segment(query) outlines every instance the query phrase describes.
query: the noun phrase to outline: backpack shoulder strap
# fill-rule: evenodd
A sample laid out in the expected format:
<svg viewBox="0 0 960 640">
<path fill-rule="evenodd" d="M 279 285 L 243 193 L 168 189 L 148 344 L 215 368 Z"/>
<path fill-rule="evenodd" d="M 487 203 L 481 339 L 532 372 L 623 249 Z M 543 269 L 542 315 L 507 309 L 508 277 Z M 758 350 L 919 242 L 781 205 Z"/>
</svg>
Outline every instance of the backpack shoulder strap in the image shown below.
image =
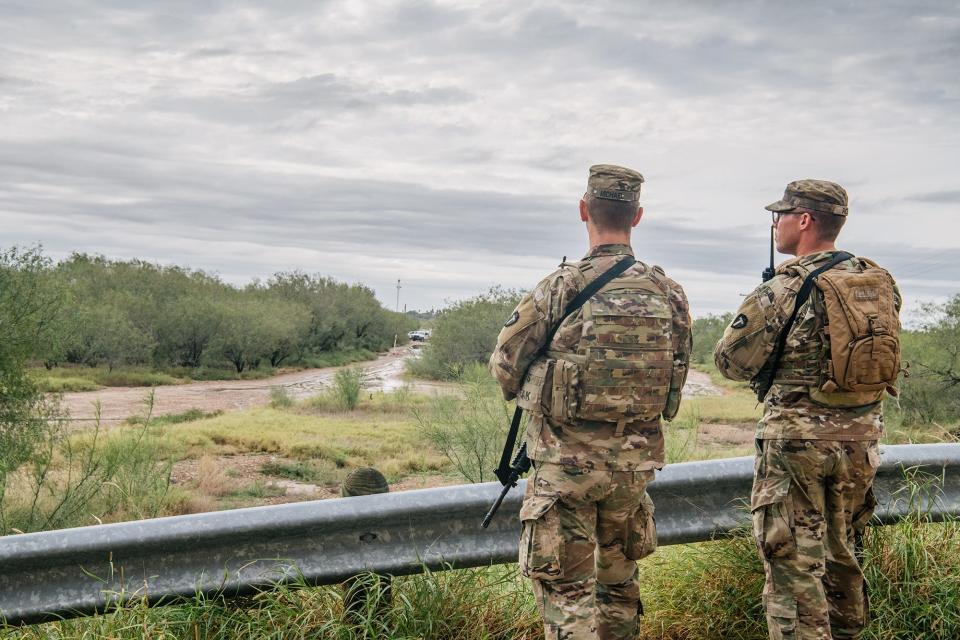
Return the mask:
<svg viewBox="0 0 960 640">
<path fill-rule="evenodd" d="M 587 284 L 568 304 L 563 314 L 555 324 L 548 335 L 544 344 L 545 348 L 552 342 L 553 338 L 565 319 L 582 307 L 587 301 L 607 284 L 635 264 L 636 260 L 632 256 L 628 256 L 619 261 L 612 267 Z"/>
<path fill-rule="evenodd" d="M 771 368 L 767 379 L 764 384 L 757 389 L 758 401 L 762 402 L 767 393 L 772 386 L 784 352 L 787 338 L 801 308 L 808 300 L 816 279 L 819 275 L 846 260 L 854 258 L 852 254 L 845 252 L 838 252 L 829 262 L 810 272 L 805 278 L 797 294 L 793 310 L 787 322 L 778 337 Z"/>
<path fill-rule="evenodd" d="M 548 347 L 560 326 L 566 318 L 583 306 L 589 299 L 606 285 L 637 262 L 632 256 L 628 256 L 587 284 L 568 304 L 562 316 L 555 324 L 549 333 L 541 349 Z M 498 466 L 493 472 L 504 486 L 508 484 L 511 467 L 511 459 L 519 429 L 523 409 L 518 405 L 513 416 Z M 539 357 L 535 355 L 532 361 Z M 523 377 L 527 377 L 525 372 Z"/>
</svg>

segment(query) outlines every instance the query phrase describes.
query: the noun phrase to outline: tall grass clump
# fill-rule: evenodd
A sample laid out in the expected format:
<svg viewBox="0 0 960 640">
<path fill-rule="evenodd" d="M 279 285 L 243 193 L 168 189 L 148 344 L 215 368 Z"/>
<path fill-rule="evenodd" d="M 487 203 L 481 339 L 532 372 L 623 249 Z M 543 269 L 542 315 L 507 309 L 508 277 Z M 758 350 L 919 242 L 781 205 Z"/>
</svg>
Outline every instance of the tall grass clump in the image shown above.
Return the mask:
<svg viewBox="0 0 960 640">
<path fill-rule="evenodd" d="M 907 510 L 907 517 L 896 526 L 876 527 L 867 531 L 864 537 L 864 572 L 870 586 L 871 623 L 862 636 L 863 640 L 892 640 L 896 638 L 926 638 L 942 640 L 960 638 L 960 519 L 951 517 L 942 522 L 935 522 L 929 507 L 941 502 L 940 477 L 907 470 L 907 483 L 892 498 L 892 503 Z"/>
<path fill-rule="evenodd" d="M 960 521 L 953 517 L 942 523 L 934 522 L 928 507 L 938 499 L 939 479 L 908 472 L 903 490 L 893 498 L 907 509 L 908 516 L 896 525 L 868 527 L 863 539 L 861 561 L 868 583 L 872 618 L 861 640 L 899 640 L 905 638 L 940 640 L 960 638 Z M 767 636 L 761 597 L 763 573 L 751 533 L 744 529 L 715 542 L 664 548 L 641 564 L 641 578 L 648 614 L 644 620 L 645 638 L 684 640 L 691 638 L 728 638 L 742 640 L 764 640 Z"/>
<path fill-rule="evenodd" d="M 530 590 L 521 584 L 515 568 L 497 567 L 426 574 L 393 579 L 391 599 L 383 581 L 374 575 L 361 576 L 358 582 L 372 593 L 363 608 L 345 610 L 343 590 L 338 586 L 311 588 L 302 582 L 267 590 L 233 603 L 220 595 L 197 595 L 183 604 L 150 609 L 143 598 L 128 598 L 127 604 L 100 616 L 0 631 L 2 640 L 108 638 L 115 640 L 140 640 L 144 638 L 203 638 L 207 640 L 300 640 L 307 637 L 326 640 L 384 639 L 459 640 L 534 640 L 543 634 Z"/>
<path fill-rule="evenodd" d="M 360 392 L 363 384 L 364 374 L 362 369 L 353 367 L 348 367 L 337 370 L 334 376 L 332 389 L 334 397 L 338 405 L 341 410 L 351 411 L 355 409 L 359 402 Z"/>
<path fill-rule="evenodd" d="M 414 413 L 421 435 L 450 461 L 458 472 L 470 482 L 484 482 L 492 479 L 492 469 L 496 466 L 511 418 L 510 407 L 503 399 L 499 388 L 482 365 L 474 364 L 467 368 L 459 379 L 463 390 L 463 396 L 448 394 L 433 396 L 424 408 L 415 408 Z"/>
<path fill-rule="evenodd" d="M 91 430 L 79 435 L 71 434 L 60 424 L 51 424 L 28 462 L 6 477 L 0 509 L 0 534 L 46 530 L 93 524 L 98 522 L 148 518 L 160 515 L 168 503 L 173 458 L 167 443 L 154 432 L 147 418 L 142 425 L 109 433 L 103 432 L 98 419 Z"/>
<path fill-rule="evenodd" d="M 282 386 L 273 386 L 270 391 L 270 406 L 275 409 L 286 409 L 291 407 L 294 405 L 294 401 L 286 387 Z"/>
<path fill-rule="evenodd" d="M 681 413 L 671 422 L 665 426 L 665 449 L 666 463 L 670 464 L 691 460 L 694 456 L 701 423 L 701 414 L 698 406 L 695 406 L 688 411 Z"/>
</svg>

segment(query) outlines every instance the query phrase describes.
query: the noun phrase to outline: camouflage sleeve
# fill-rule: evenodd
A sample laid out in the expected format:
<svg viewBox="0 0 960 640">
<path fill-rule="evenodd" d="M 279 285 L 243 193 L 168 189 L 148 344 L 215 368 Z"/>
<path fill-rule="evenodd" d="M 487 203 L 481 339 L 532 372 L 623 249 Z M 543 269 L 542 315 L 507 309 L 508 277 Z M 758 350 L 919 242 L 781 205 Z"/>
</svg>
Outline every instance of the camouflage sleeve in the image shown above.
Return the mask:
<svg viewBox="0 0 960 640">
<path fill-rule="evenodd" d="M 673 340 L 674 362 L 681 365 L 685 368 L 689 367 L 689 362 L 692 350 L 692 320 L 688 300 L 681 286 L 675 283 L 670 297 L 673 315 Z"/>
<path fill-rule="evenodd" d="M 794 280 L 788 276 L 780 275 L 761 285 L 746 297 L 715 348 L 714 355 L 715 364 L 722 375 L 731 380 L 749 381 L 758 374 L 773 352 L 779 335 L 788 320 L 797 291 Z"/>
<path fill-rule="evenodd" d="M 662 416 L 667 420 L 672 420 L 678 411 L 683 387 L 686 381 L 689 369 L 689 363 L 692 350 L 692 319 L 690 313 L 688 300 L 681 286 L 671 280 L 670 285 L 670 302 L 672 313 L 672 347 L 674 355 L 673 368 L 674 373 L 672 377 L 668 393 L 667 404 Z"/>
<path fill-rule="evenodd" d="M 559 318 L 564 307 L 566 289 L 562 275 L 558 272 L 544 279 L 528 294 L 523 297 L 499 333 L 496 345 L 489 361 L 489 368 L 499 384 L 507 401 L 513 399 L 520 390 L 525 372 L 543 346 L 555 318 Z"/>
</svg>

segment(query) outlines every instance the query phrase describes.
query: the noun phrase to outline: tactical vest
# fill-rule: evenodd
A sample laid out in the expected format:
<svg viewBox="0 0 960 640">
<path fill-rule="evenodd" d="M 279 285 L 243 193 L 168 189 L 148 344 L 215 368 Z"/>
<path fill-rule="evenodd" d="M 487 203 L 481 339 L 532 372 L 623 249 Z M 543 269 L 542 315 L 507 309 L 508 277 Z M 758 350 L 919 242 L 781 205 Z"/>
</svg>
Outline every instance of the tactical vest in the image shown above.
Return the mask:
<svg viewBox="0 0 960 640">
<path fill-rule="evenodd" d="M 876 403 L 882 399 L 884 391 L 897 395 L 896 382 L 900 367 L 899 319 L 895 303 L 893 281 L 889 273 L 871 261 L 863 258 L 855 258 L 841 264 L 854 265 L 854 269 L 835 268 L 824 272 L 817 277 L 807 310 L 803 317 L 799 317 L 789 338 L 790 347 L 784 355 L 774 381 L 777 385 L 805 385 L 812 400 L 831 407 L 858 407 Z M 805 278 L 817 267 L 800 264 L 790 267 L 795 275 Z M 801 326 L 810 313 L 814 314 L 813 323 L 801 331 Z"/>
<path fill-rule="evenodd" d="M 521 407 L 550 416 L 560 422 L 576 420 L 624 423 L 636 420 L 651 420 L 666 412 L 669 393 L 682 377 L 674 374 L 672 336 L 673 319 L 668 287 L 658 276 L 663 271 L 638 264 L 610 282 L 583 305 L 581 334 L 575 350 L 564 350 L 554 342 L 549 350 L 531 366 L 517 400 Z M 592 265 L 586 261 L 569 267 L 571 276 L 577 279 L 581 290 L 596 274 Z M 679 389 L 672 395 L 679 399 Z"/>
</svg>

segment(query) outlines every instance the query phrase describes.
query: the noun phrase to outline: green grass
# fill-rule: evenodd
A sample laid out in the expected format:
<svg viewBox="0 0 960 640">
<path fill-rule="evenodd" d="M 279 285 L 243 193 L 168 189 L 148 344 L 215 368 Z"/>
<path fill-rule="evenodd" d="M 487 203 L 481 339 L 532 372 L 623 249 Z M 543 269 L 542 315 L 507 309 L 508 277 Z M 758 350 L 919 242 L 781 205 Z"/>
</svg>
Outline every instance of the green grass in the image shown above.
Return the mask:
<svg viewBox="0 0 960 640">
<path fill-rule="evenodd" d="M 723 376 L 712 362 L 707 364 L 695 363 L 691 363 L 690 368 L 708 374 L 712 383 L 724 389 L 744 391 L 752 395 L 754 395 L 747 382 L 729 380 Z"/>
<path fill-rule="evenodd" d="M 109 370 L 105 367 L 65 366 L 51 369 L 37 368 L 32 370 L 32 374 L 43 392 L 67 392 L 92 391 L 104 387 L 145 387 L 178 384 L 194 381 L 231 380 L 249 380 L 270 378 L 278 374 L 278 370 L 267 365 L 237 373 L 235 368 L 226 366 L 172 367 L 155 370 L 139 367 L 119 367 Z M 367 350 L 349 350 L 310 356 L 302 362 L 284 368 L 296 370 L 307 368 L 327 368 L 375 359 L 377 354 Z"/>
<path fill-rule="evenodd" d="M 441 455 L 424 447 L 412 418 L 387 412 L 358 410 L 350 413 L 309 413 L 309 408 L 289 411 L 265 407 L 221 415 L 168 427 L 164 433 L 180 448 L 182 457 L 199 457 L 203 455 L 231 455 L 247 453 L 270 453 L 314 464 L 326 461 L 342 471 L 338 476 L 345 476 L 351 469 L 363 466 L 375 466 L 392 482 L 410 475 L 446 472 L 447 462 Z"/>
<path fill-rule="evenodd" d="M 282 487 L 259 481 L 257 481 L 246 486 L 229 492 L 225 498 L 239 500 L 260 500 L 284 495 L 287 491 Z"/>
<path fill-rule="evenodd" d="M 187 380 L 166 373 L 137 368 L 118 368 L 111 371 L 105 368 L 69 367 L 70 368 L 36 369 L 31 373 L 43 391 L 52 392 L 90 391 L 109 386 L 118 387 L 145 387 L 183 383 Z"/>
<path fill-rule="evenodd" d="M 155 417 L 150 417 L 149 422 L 153 427 L 191 422 L 219 416 L 224 413 L 220 409 L 212 412 L 205 412 L 197 408 L 193 408 L 181 413 L 164 415 Z M 126 423 L 131 424 L 144 424 L 146 419 L 140 415 L 126 419 Z"/>
<path fill-rule="evenodd" d="M 4 631 L 0 630 L 0 639 L 9 640 L 57 638 L 63 640 L 104 638 L 114 640 L 202 638 L 206 640 L 299 640 L 305 638 L 340 640 L 394 638 L 429 640 L 536 640 L 543 632 L 528 585 L 518 575 L 515 567 L 492 567 L 483 569 L 429 573 L 393 579 L 392 598 L 385 597 L 384 585 L 375 575 L 361 578 L 372 594 L 366 606 L 355 613 L 345 612 L 343 588 L 336 586 L 307 588 L 302 583 L 262 592 L 234 603 L 217 596 L 197 596 L 180 605 L 151 609 L 140 599 L 104 615 Z"/>
<path fill-rule="evenodd" d="M 302 461 L 292 462 L 271 461 L 263 464 L 261 467 L 261 472 L 267 475 L 285 478 L 299 482 L 310 483 L 327 483 L 329 476 L 326 470 L 322 468 L 315 463 Z"/>
<path fill-rule="evenodd" d="M 405 385 L 391 392 L 375 391 L 361 391 L 358 400 L 357 409 L 368 414 L 382 413 L 387 414 L 409 415 L 415 410 L 426 406 L 430 401 L 429 396 L 415 393 L 410 385 Z M 342 403 L 335 391 L 329 390 L 311 397 L 299 403 L 297 410 L 306 413 L 319 413 L 334 414 L 343 412 Z"/>
</svg>

